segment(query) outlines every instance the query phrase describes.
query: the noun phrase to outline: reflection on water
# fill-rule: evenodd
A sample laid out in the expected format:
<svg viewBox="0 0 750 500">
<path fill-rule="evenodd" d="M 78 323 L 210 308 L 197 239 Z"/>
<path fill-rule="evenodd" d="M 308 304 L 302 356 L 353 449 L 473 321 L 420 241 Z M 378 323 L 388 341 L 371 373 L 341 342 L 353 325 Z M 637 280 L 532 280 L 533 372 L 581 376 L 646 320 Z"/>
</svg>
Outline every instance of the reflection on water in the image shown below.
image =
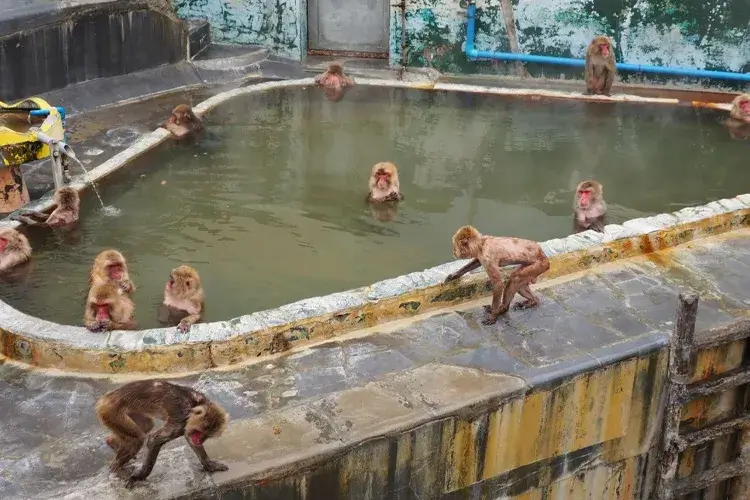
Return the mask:
<svg viewBox="0 0 750 500">
<path fill-rule="evenodd" d="M 84 199 L 81 229 L 77 236 L 33 232 L 35 266 L 26 283 L 1 286 L 3 298 L 24 312 L 71 324 L 81 324 L 88 266 L 99 250 L 115 246 L 129 258 L 139 321 L 142 327 L 156 326 L 156 311 L 170 269 L 184 262 L 199 269 L 207 292 L 207 320 L 220 320 L 306 298 L 360 286 L 452 260 L 450 238 L 457 227 L 470 222 L 486 233 L 544 240 L 569 234 L 573 189 L 580 180 L 593 177 L 604 183 L 611 223 L 749 192 L 748 144 L 732 140 L 720 123 L 722 115 L 711 111 L 663 106 L 620 105 L 510 100 L 501 97 L 356 87 L 337 104 L 324 100 L 319 89 L 288 89 L 235 100 L 207 116 L 205 137 L 201 143 L 172 144 L 147 155 L 100 187 L 105 203 L 123 210 L 117 219 L 105 216 L 92 195 Z M 394 211 L 373 211 L 364 203 L 369 169 L 378 161 L 394 161 L 400 168 L 401 188 L 407 199 Z"/>
</svg>

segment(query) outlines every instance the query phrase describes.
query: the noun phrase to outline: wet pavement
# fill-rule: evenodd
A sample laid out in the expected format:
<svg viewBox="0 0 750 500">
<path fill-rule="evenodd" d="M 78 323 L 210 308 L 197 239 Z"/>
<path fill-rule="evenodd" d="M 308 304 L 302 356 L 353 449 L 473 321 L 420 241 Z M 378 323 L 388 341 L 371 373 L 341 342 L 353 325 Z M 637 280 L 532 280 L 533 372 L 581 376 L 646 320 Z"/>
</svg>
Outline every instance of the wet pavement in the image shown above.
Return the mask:
<svg viewBox="0 0 750 500">
<path fill-rule="evenodd" d="M 664 347 L 674 323 L 678 291 L 692 289 L 700 291 L 698 330 L 748 316 L 750 281 L 750 230 L 741 230 L 721 236 L 700 240 L 669 250 L 616 263 L 540 286 L 541 306 L 528 311 L 512 310 L 494 326 L 482 326 L 483 310 L 476 304 L 375 328 L 367 335 L 355 333 L 293 354 L 225 371 L 206 372 L 177 379 L 206 393 L 225 407 L 233 420 L 223 436 L 206 445 L 210 455 L 229 464 L 231 470 L 210 476 L 202 472 L 195 458 L 179 439 L 165 448 L 149 480 L 128 492 L 106 472 L 112 452 L 104 445 L 105 432 L 96 420 L 92 408 L 97 397 L 125 380 L 48 374 L 0 364 L 0 423 L 0 498 L 172 498 L 185 495 L 200 498 L 219 498 L 226 485 L 241 478 L 256 477 L 297 464 L 323 459 L 340 449 L 397 429 L 411 427 L 491 396 L 523 392 L 608 363 Z"/>
</svg>

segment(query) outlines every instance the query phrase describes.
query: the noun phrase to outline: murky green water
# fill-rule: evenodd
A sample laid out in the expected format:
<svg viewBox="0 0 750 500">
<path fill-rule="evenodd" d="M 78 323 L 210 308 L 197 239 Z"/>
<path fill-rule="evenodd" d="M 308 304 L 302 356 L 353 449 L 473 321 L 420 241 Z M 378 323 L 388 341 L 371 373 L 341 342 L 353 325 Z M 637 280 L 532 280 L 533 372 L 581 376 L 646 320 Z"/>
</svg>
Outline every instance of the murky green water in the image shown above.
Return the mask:
<svg viewBox="0 0 750 500">
<path fill-rule="evenodd" d="M 3 299 L 25 312 L 69 324 L 81 324 L 87 270 L 95 254 L 108 247 L 119 248 L 128 258 L 136 285 L 137 318 L 142 326 L 156 326 L 156 312 L 170 268 L 185 262 L 199 269 L 207 292 L 207 320 L 221 320 L 305 298 L 352 288 L 451 261 L 451 236 L 457 227 L 470 222 L 486 233 L 543 240 L 567 235 L 571 227 L 571 196 L 577 181 L 593 177 L 604 183 L 612 223 L 750 192 L 749 142 L 731 141 L 716 112 L 664 106 L 618 105 L 513 100 L 496 97 L 358 87 L 337 104 L 323 100 L 317 89 L 293 89 L 239 99 L 209 115 L 205 139 L 196 145 L 172 144 L 148 155 L 101 186 L 104 201 L 123 210 L 119 218 L 101 216 L 95 198 L 85 198 L 80 234 L 64 237 L 58 234 L 34 233 L 35 266 L 26 283 L 1 285 Z M 364 200 L 369 170 L 375 162 L 393 160 L 400 168 L 402 189 L 406 197 L 393 220 L 376 220 Z"/>
</svg>

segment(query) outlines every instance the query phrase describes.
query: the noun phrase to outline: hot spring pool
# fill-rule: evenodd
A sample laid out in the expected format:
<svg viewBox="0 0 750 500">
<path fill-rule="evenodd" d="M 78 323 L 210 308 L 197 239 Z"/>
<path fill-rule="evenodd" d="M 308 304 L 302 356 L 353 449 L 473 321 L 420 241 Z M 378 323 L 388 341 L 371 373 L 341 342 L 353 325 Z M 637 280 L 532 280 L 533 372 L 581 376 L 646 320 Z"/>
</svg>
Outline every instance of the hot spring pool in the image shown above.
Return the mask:
<svg viewBox="0 0 750 500">
<path fill-rule="evenodd" d="M 451 236 L 457 227 L 469 223 L 490 234 L 511 235 L 543 241 L 570 233 L 572 193 L 578 181 L 592 177 L 604 183 L 610 223 L 672 210 L 750 191 L 749 144 L 732 140 L 720 123 L 725 115 L 714 111 L 670 106 L 609 104 L 559 101 L 526 101 L 495 96 L 359 86 L 350 91 L 340 103 L 327 102 L 315 88 L 286 88 L 237 98 L 209 113 L 203 142 L 188 144 L 171 142 L 148 153 L 106 180 L 99 188 L 106 203 L 122 209 L 119 218 L 105 217 L 92 194 L 84 197 L 80 232 L 71 235 L 34 231 L 29 235 L 35 252 L 33 269 L 26 282 L 1 285 L 2 299 L 23 312 L 61 323 L 81 325 L 89 265 L 99 251 L 114 246 L 128 257 L 131 275 L 138 288 L 134 296 L 140 328 L 157 326 L 156 313 L 170 269 L 186 262 L 201 273 L 207 295 L 206 321 L 223 320 L 308 297 L 341 291 L 451 261 Z M 405 198 L 392 220 L 378 220 L 364 201 L 369 170 L 378 161 L 394 161 L 399 168 Z"/>
</svg>

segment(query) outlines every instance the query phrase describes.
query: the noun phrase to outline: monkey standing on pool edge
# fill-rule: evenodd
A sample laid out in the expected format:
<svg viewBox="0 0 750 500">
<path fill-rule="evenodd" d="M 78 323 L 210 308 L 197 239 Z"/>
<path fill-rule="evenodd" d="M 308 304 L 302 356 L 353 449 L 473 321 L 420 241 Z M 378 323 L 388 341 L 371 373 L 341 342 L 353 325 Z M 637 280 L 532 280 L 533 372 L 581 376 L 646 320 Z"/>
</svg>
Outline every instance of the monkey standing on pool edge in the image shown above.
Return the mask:
<svg viewBox="0 0 750 500">
<path fill-rule="evenodd" d="M 608 37 L 604 36 L 598 36 L 593 39 L 588 48 L 585 58 L 585 80 L 588 94 L 597 94 L 609 96 L 617 73 L 616 63 L 611 43 Z"/>
<path fill-rule="evenodd" d="M 538 300 L 530 290 L 530 284 L 535 283 L 538 277 L 550 268 L 549 260 L 538 243 L 520 238 L 487 236 L 482 234 L 471 225 L 460 227 L 453 237 L 453 257 L 462 259 L 471 258 L 471 262 L 446 278 L 445 282 L 452 281 L 477 268 L 483 266 L 490 280 L 493 291 L 492 306 L 485 306 L 485 310 L 489 313 L 489 317 L 482 322 L 486 325 L 494 324 L 499 316 L 506 313 L 515 294 L 518 293 L 527 300 L 517 304 L 516 308 L 530 308 L 538 305 Z M 501 267 L 508 265 L 520 265 L 511 273 L 504 288 Z"/>
<path fill-rule="evenodd" d="M 228 415 L 220 405 L 211 401 L 202 393 L 193 389 L 161 380 L 143 380 L 129 383 L 100 397 L 95 406 L 97 418 L 113 433 L 106 438 L 106 443 L 116 454 L 110 465 L 110 470 L 126 481 L 129 488 L 136 481 L 146 479 L 152 471 L 162 446 L 168 442 L 183 436 L 200 461 L 203 469 L 209 472 L 227 471 L 227 466 L 208 457 L 203 445 L 207 439 L 221 435 L 228 421 Z M 125 465 L 137 455 L 145 441 L 148 453 L 140 469 L 130 475 L 125 469 Z M 163 426 L 152 432 L 155 418 L 165 421 Z"/>
</svg>

